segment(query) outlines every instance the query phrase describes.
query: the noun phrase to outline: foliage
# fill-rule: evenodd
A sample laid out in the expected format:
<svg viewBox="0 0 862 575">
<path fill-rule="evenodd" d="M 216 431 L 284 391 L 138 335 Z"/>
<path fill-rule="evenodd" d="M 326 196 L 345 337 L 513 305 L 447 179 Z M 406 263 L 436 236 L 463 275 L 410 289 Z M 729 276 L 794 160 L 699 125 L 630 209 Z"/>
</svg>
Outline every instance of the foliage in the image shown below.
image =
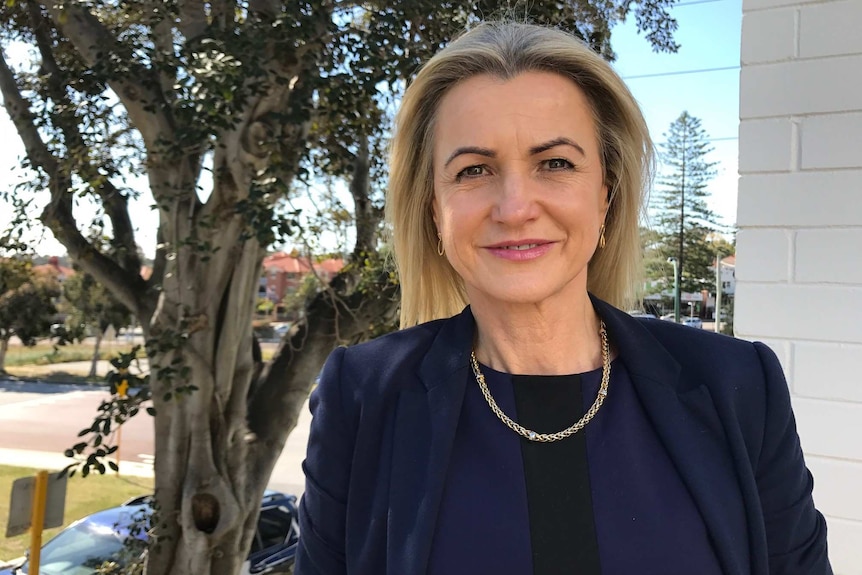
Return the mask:
<svg viewBox="0 0 862 575">
<path fill-rule="evenodd" d="M 645 238 L 648 275 L 664 290 L 673 283 L 673 274 L 666 258 L 674 257 L 678 262 L 682 291 L 699 293 L 703 288 L 709 290 L 714 281 L 710 269 L 714 264 L 716 252 L 728 255 L 726 242 L 718 242 L 715 232 L 720 227 L 715 214 L 708 208 L 706 200 L 709 196 L 708 183 L 715 175 L 715 163 L 708 160 L 707 156 L 712 150 L 708 137 L 699 120 L 684 111 L 671 125 L 661 146 L 662 169 L 657 191 L 652 194 L 651 208 L 655 216 L 655 232 Z"/>
<path fill-rule="evenodd" d="M 57 286 L 48 278 L 41 278 L 34 274 L 29 263 L 10 259 L 0 261 L 0 283 L 4 289 L 0 295 L 0 373 L 4 373 L 6 351 L 11 337 L 16 336 L 24 346 L 34 346 L 38 338 L 48 336 L 55 311 L 54 300 L 59 294 Z"/>
<path fill-rule="evenodd" d="M 72 307 L 66 322 L 66 329 L 74 339 L 81 339 L 88 328 L 95 333 L 102 334 L 111 326 L 118 330 L 130 324 L 132 318 L 128 309 L 114 297 L 112 293 L 102 284 L 96 281 L 90 274 L 79 272 L 66 279 L 63 285 L 63 295 Z"/>
</svg>

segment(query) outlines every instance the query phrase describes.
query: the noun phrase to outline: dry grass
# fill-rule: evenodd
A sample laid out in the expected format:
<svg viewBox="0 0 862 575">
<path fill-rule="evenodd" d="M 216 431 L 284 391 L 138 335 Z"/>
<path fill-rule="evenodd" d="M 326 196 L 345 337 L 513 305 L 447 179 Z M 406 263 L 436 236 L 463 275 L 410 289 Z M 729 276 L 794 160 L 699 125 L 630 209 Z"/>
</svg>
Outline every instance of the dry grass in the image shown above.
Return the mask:
<svg viewBox="0 0 862 575">
<path fill-rule="evenodd" d="M 109 475 L 92 475 L 86 478 L 77 474 L 68 480 L 65 515 L 65 526 L 80 518 L 99 510 L 115 506 L 131 498 L 153 492 L 153 480 L 149 478 Z M 5 529 L 8 522 L 11 488 L 13 481 L 17 478 L 34 475 L 37 470 L 17 467 L 0 466 L 0 527 L 5 535 Z M 9 560 L 23 555 L 29 549 L 29 534 L 24 534 L 16 537 L 0 539 L 0 560 Z M 44 530 L 42 539 L 45 543 L 63 528 L 62 527 Z"/>
<path fill-rule="evenodd" d="M 5 362 L 6 367 L 14 367 L 28 365 L 46 365 L 59 363 L 83 361 L 89 361 L 93 358 L 94 344 L 86 342 L 56 346 L 49 342 L 40 342 L 35 347 L 11 346 L 8 351 Z M 121 352 L 127 352 L 131 350 L 132 345 L 109 340 L 102 343 L 100 353 L 100 359 L 111 359 Z"/>
</svg>

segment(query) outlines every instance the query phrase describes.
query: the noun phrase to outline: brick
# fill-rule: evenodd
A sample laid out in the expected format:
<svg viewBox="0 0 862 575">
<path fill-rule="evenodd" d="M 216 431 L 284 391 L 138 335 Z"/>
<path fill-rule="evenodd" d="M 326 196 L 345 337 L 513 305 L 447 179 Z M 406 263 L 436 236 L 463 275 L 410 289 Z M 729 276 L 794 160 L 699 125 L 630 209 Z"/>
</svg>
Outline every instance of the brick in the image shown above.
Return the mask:
<svg viewBox="0 0 862 575">
<path fill-rule="evenodd" d="M 795 274 L 794 281 L 798 283 L 816 283 L 821 282 L 862 285 L 862 223 L 861 219 L 857 229 L 833 229 L 799 230 L 796 235 L 795 266 Z"/>
<path fill-rule="evenodd" d="M 862 343 L 862 287 L 849 287 L 826 285 L 805 285 L 753 283 L 738 280 L 736 288 L 734 322 L 735 332 L 746 339 L 765 338 L 808 340 L 842 343 Z M 738 257 L 738 263 L 744 256 L 741 252 Z"/>
<path fill-rule="evenodd" d="M 740 119 L 748 119 L 790 115 L 856 111 L 862 110 L 862 55 L 771 64 L 743 66 L 740 78 Z"/>
<path fill-rule="evenodd" d="M 862 461 L 862 441 L 858 441 L 862 434 L 862 404 L 847 403 L 799 398 L 793 398 L 792 403 L 797 422 L 797 428 L 805 453 L 819 456 Z"/>
<path fill-rule="evenodd" d="M 738 232 L 737 241 L 736 280 L 754 282 L 786 282 L 791 278 L 789 273 L 791 238 L 790 233 L 784 230 L 766 229 L 743 229 Z"/>
<path fill-rule="evenodd" d="M 862 370 L 862 345 L 810 342 L 795 342 L 793 346 L 792 388 L 794 394 L 802 397 L 862 402 L 862 380 L 858 377 Z"/>
<path fill-rule="evenodd" d="M 739 179 L 737 225 L 741 228 L 756 226 L 808 227 L 823 226 L 846 226 L 859 225 L 862 220 L 862 169 L 832 172 L 815 172 L 779 174 L 744 175 Z"/>
<path fill-rule="evenodd" d="M 796 40 L 795 27 L 795 18 L 796 10 L 791 9 L 749 12 L 743 15 L 742 24 L 741 59 L 742 64 L 761 63 L 788 60 L 794 57 Z"/>
<path fill-rule="evenodd" d="M 800 149 L 801 169 L 812 169 L 852 168 L 862 166 L 862 113 L 850 113 L 806 118 L 801 122 L 800 131 L 801 140 Z"/>
<path fill-rule="evenodd" d="M 862 3 L 857 0 L 836 1 L 802 7 L 800 14 L 799 37 L 799 55 L 804 58 L 839 55 L 862 54 Z"/>
<path fill-rule="evenodd" d="M 792 167 L 793 127 L 791 121 L 784 119 L 777 120 L 748 120 L 741 122 L 739 130 L 739 160 L 738 169 L 740 174 L 759 172 L 790 171 Z"/>
<path fill-rule="evenodd" d="M 816 505 L 821 512 L 834 517 L 852 520 L 862 521 L 862 499 L 859 495 L 859 487 L 862 483 L 862 462 L 857 462 L 831 459 L 813 456 L 808 456 L 805 462 L 814 476 L 814 497 Z"/>
<path fill-rule="evenodd" d="M 862 575 L 862 553 L 860 553 L 860 541 L 862 541 L 862 522 L 845 520 L 838 518 L 827 517 L 827 536 L 830 561 L 835 575 Z"/>
</svg>

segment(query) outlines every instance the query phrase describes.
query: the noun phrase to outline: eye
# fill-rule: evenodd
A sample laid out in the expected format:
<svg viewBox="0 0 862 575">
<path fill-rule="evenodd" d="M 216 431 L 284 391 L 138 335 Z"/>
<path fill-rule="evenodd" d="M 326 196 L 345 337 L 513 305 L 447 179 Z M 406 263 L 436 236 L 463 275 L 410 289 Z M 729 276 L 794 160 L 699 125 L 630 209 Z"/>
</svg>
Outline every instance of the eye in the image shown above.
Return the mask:
<svg viewBox="0 0 862 575">
<path fill-rule="evenodd" d="M 551 158 L 553 159 L 545 160 L 544 163 L 546 168 L 553 171 L 564 170 L 569 170 L 574 168 L 574 164 L 566 159 L 560 158 Z"/>
<path fill-rule="evenodd" d="M 459 179 L 465 177 L 469 178 L 483 176 L 486 172 L 486 167 L 482 165 L 472 165 L 474 166 L 469 166 L 463 169 L 457 174 L 456 178 Z"/>
</svg>

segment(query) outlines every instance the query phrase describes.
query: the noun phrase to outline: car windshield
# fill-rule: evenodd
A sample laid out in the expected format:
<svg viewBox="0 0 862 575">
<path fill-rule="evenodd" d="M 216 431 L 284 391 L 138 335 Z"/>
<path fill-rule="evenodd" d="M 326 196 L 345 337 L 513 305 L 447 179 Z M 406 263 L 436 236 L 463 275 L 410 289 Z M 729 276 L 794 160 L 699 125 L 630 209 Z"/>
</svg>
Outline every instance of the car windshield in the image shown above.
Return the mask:
<svg viewBox="0 0 862 575">
<path fill-rule="evenodd" d="M 42 548 L 40 563 L 40 575 L 92 575 L 106 561 L 120 561 L 126 539 L 113 527 L 91 523 L 85 521 L 60 533 Z M 21 573 L 30 573 L 26 563 L 22 568 Z"/>
</svg>

